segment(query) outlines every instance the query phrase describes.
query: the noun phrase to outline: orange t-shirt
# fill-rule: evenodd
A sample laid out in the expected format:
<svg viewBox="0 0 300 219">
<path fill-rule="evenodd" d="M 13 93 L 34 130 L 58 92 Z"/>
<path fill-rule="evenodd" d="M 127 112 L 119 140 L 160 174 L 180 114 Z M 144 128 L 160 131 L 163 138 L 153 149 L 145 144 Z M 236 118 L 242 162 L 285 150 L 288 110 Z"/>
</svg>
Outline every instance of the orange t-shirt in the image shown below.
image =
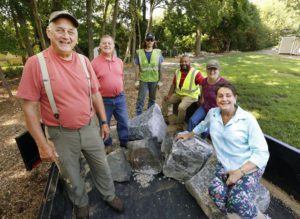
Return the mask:
<svg viewBox="0 0 300 219">
<path fill-rule="evenodd" d="M 43 51 L 49 75 L 52 91 L 58 111 L 60 115 L 60 120 L 63 127 L 73 129 L 81 128 L 88 123 L 93 115 L 95 114 L 94 109 L 91 111 L 88 82 L 84 70 L 77 53 L 73 51 L 72 60 L 68 61 L 64 60 L 57 56 L 51 47 L 49 48 Z M 42 121 L 45 125 L 52 126 L 58 126 L 59 124 L 54 116 L 44 87 L 41 70 L 37 56 L 36 55 L 29 58 L 23 70 L 22 78 L 17 91 L 17 97 L 27 100 L 36 101 L 40 102 L 41 106 L 41 113 Z M 99 88 L 99 83 L 88 59 L 85 58 L 88 70 L 90 74 L 92 86 L 92 93 L 98 92 Z"/>
</svg>

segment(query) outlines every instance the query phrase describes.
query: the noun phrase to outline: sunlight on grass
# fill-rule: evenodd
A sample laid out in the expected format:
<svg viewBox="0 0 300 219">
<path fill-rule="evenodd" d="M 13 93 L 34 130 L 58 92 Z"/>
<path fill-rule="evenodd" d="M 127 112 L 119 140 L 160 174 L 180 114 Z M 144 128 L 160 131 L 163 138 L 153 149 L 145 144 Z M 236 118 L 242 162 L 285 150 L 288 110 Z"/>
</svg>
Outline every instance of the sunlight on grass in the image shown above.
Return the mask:
<svg viewBox="0 0 300 219">
<path fill-rule="evenodd" d="M 270 86 L 276 85 L 280 85 L 280 83 L 278 82 L 271 81 L 263 83 Z"/>
<path fill-rule="evenodd" d="M 246 53 L 230 54 L 217 58 L 221 64 L 220 75 L 232 82 L 236 87 L 239 95 L 238 102 L 241 107 L 250 112 L 256 117 L 264 133 L 272 136 L 295 147 L 300 148 L 300 138 L 298 138 L 300 127 L 300 64 L 299 60 L 289 59 L 281 56 L 265 55 L 250 52 Z M 199 61 L 200 65 L 206 63 L 209 58 Z"/>
<path fill-rule="evenodd" d="M 259 112 L 254 110 L 255 111 L 250 111 L 252 115 L 253 114 L 254 115 L 256 119 L 258 119 L 262 118 L 262 116 Z"/>
</svg>

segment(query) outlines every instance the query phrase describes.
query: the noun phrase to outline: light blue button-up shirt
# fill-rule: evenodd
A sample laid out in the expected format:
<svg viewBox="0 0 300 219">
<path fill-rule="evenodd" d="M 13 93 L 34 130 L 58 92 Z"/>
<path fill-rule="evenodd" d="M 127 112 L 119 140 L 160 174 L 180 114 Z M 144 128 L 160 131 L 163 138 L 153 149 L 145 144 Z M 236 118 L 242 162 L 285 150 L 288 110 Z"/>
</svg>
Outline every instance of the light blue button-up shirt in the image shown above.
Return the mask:
<svg viewBox="0 0 300 219">
<path fill-rule="evenodd" d="M 216 153 L 218 159 L 224 167 L 226 171 L 235 170 L 242 166 L 245 162 L 249 161 L 256 165 L 259 169 L 265 167 L 269 158 L 268 146 L 261 129 L 257 121 L 253 115 L 245 111 L 240 107 L 238 107 L 235 114 L 225 126 L 223 123 L 220 110 L 218 107 L 210 110 L 203 121 L 194 128 L 193 132 L 198 135 L 203 132 L 209 130 L 210 134 Z"/>
</svg>

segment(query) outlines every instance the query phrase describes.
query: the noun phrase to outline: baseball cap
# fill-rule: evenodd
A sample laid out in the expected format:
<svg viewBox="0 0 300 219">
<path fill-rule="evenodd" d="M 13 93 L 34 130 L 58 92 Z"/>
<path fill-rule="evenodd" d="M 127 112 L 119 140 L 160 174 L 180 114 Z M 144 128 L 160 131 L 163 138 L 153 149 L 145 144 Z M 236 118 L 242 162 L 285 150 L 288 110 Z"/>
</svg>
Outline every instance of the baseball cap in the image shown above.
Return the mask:
<svg viewBox="0 0 300 219">
<path fill-rule="evenodd" d="M 217 60 L 211 59 L 213 60 L 209 60 L 206 66 L 207 69 L 211 68 L 215 68 L 219 69 L 220 67 L 219 62 Z"/>
<path fill-rule="evenodd" d="M 148 32 L 150 33 L 147 33 L 145 39 L 148 40 L 146 39 L 151 39 L 155 40 L 155 36 L 152 32 Z"/>
<path fill-rule="evenodd" d="M 66 18 L 70 20 L 74 25 L 76 27 L 80 26 L 79 25 L 79 24 L 76 18 L 71 14 L 67 11 L 65 10 L 61 10 L 63 11 L 56 11 L 52 12 L 49 19 L 49 23 L 53 22 L 54 21 L 59 18 Z"/>
</svg>

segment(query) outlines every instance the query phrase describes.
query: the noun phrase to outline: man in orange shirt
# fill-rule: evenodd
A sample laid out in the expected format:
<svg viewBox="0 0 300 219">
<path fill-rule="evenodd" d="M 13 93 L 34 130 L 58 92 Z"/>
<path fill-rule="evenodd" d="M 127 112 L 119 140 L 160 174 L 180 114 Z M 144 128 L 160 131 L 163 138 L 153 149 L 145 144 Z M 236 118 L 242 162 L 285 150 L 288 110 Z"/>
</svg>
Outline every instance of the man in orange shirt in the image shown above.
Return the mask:
<svg viewBox="0 0 300 219">
<path fill-rule="evenodd" d="M 83 63 L 81 63 L 79 55 L 73 50 L 78 40 L 78 35 L 77 28 L 79 24 L 75 17 L 66 11 L 56 11 L 51 14 L 47 31 L 47 35 L 50 40 L 51 46 L 42 52 L 45 60 L 49 75 L 52 91 L 57 108 L 58 114 L 53 113 L 43 82 L 40 64 L 36 55 L 29 58 L 24 68 L 22 78 L 18 90 L 17 96 L 24 100 L 23 107 L 27 128 L 37 143 L 41 159 L 50 162 L 55 162 L 59 169 L 61 175 L 65 182 L 68 194 L 75 207 L 75 213 L 77 218 L 88 218 L 89 212 L 89 204 L 88 196 L 85 189 L 84 179 L 80 176 L 80 164 L 79 159 L 82 152 L 90 166 L 91 171 L 96 187 L 102 195 L 104 200 L 113 208 L 119 211 L 123 211 L 123 203 L 115 194 L 115 190 L 109 166 L 107 162 L 102 138 L 107 138 L 109 134 L 109 126 L 103 122 L 100 135 L 97 128 L 95 113 L 98 114 L 102 121 L 106 121 L 106 116 L 101 94 L 99 92 L 99 84 L 89 61 L 86 57 L 84 58 L 90 79 L 85 74 Z M 40 125 L 40 116 L 45 127 L 47 137 L 45 137 Z M 38 113 L 39 105 L 41 109 L 41 115 Z"/>
<path fill-rule="evenodd" d="M 121 147 L 126 147 L 128 140 L 128 115 L 125 96 L 124 91 L 124 77 L 123 64 L 122 60 L 115 56 L 114 55 L 114 41 L 112 37 L 108 35 L 105 35 L 101 38 L 99 46 L 101 51 L 99 56 L 98 56 L 92 61 L 92 65 L 100 84 L 100 92 L 103 98 L 106 114 L 108 124 L 110 127 L 110 121 L 113 114 L 117 122 L 117 130 Z M 104 143 L 106 147 L 106 152 L 109 153 L 112 151 L 112 139 L 109 137 Z"/>
</svg>

